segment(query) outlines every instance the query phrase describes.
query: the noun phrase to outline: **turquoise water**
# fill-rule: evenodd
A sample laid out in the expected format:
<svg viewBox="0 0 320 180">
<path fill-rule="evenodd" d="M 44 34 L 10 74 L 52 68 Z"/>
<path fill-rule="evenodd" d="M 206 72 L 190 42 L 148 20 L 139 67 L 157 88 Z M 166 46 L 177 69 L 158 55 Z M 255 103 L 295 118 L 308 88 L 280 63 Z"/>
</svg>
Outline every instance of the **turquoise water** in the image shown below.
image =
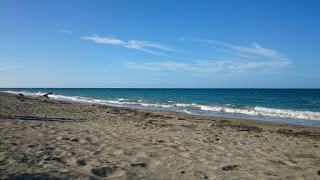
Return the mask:
<svg viewBox="0 0 320 180">
<path fill-rule="evenodd" d="M 320 89 L 123 89 L 116 88 L 112 89 L 106 88 L 81 88 L 77 89 L 57 88 L 25 88 L 19 89 L 15 88 L 5 89 L 0 90 L 13 93 L 21 92 L 32 95 L 38 95 L 45 92 L 52 92 L 51 98 L 65 100 L 121 106 L 138 108 L 155 109 L 183 112 L 192 114 L 212 116 L 219 116 L 256 119 L 259 120 L 281 122 L 314 126 L 320 126 Z"/>
</svg>

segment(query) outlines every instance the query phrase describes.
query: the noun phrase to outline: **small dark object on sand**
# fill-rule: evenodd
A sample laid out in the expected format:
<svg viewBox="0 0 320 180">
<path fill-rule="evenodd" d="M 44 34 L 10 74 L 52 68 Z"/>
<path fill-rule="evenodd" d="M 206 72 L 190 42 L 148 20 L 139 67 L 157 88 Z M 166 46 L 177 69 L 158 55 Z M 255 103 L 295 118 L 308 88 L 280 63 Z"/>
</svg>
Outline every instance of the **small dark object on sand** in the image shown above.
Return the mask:
<svg viewBox="0 0 320 180">
<path fill-rule="evenodd" d="M 77 138 L 73 138 L 69 141 L 78 142 L 79 142 L 79 139 Z"/>
<path fill-rule="evenodd" d="M 113 167 L 106 166 L 104 167 L 100 167 L 102 168 L 96 167 L 98 168 L 93 168 L 91 169 L 91 173 L 92 173 L 97 176 L 103 177 L 107 177 L 108 176 L 113 172 L 115 168 Z"/>
<path fill-rule="evenodd" d="M 130 166 L 135 167 L 146 167 L 147 166 L 146 163 L 142 162 L 139 162 L 135 163 L 131 163 Z"/>
<path fill-rule="evenodd" d="M 320 170 L 316 173 L 319 175 L 320 175 Z"/>
<path fill-rule="evenodd" d="M 86 165 L 86 161 L 82 159 L 78 159 L 80 160 L 77 160 L 77 164 L 81 166 L 85 166 Z"/>
<path fill-rule="evenodd" d="M 21 101 L 25 101 L 25 96 L 21 93 L 20 93 L 15 97 Z"/>
<path fill-rule="evenodd" d="M 222 170 L 227 171 L 236 170 L 238 167 L 238 165 L 228 165 L 223 167 L 222 166 Z"/>
<path fill-rule="evenodd" d="M 48 99 L 49 99 L 48 95 L 54 94 L 50 92 L 49 93 L 43 94 L 42 97 L 44 97 Z"/>
</svg>

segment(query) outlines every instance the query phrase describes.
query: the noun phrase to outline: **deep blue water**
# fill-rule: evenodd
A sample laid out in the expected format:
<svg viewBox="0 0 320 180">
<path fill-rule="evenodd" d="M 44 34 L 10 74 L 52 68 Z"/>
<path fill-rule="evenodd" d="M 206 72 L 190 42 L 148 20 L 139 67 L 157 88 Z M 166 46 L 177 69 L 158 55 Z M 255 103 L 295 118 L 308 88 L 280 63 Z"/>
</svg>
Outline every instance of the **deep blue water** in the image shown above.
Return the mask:
<svg viewBox="0 0 320 180">
<path fill-rule="evenodd" d="M 184 112 L 193 114 L 244 118 L 248 118 L 269 121 L 283 122 L 315 126 L 320 126 L 320 89 L 149 89 L 97 88 L 99 89 L 91 88 L 69 88 L 25 88 L 19 89 L 12 88 L 8 89 L 0 89 L 0 91 L 20 92 L 29 93 L 35 95 L 45 92 L 54 92 L 51 98 L 75 101 L 123 106 L 139 108 L 158 109 L 163 110 Z"/>
</svg>

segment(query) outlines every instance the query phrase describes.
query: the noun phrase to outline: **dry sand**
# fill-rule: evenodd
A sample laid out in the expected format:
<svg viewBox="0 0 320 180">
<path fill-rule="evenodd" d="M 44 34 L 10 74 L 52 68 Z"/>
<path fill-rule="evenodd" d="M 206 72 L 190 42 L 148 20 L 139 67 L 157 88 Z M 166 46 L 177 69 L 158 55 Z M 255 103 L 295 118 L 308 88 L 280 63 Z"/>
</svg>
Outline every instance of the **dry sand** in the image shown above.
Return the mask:
<svg viewBox="0 0 320 180">
<path fill-rule="evenodd" d="M 0 179 L 97 179 L 101 178 L 112 179 L 320 179 L 320 128 L 316 128 L 263 122 L 222 118 L 194 116 L 180 113 L 176 113 L 120 108 L 98 105 L 67 102 L 0 93 Z"/>
</svg>

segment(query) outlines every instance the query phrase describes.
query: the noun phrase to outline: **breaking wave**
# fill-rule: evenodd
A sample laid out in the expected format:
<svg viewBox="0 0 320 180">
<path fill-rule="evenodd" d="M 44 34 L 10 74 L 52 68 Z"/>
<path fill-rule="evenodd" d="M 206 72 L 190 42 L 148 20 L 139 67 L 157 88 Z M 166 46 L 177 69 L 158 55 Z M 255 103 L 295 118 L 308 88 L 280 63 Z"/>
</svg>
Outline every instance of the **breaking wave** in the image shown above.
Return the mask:
<svg viewBox="0 0 320 180">
<path fill-rule="evenodd" d="M 210 111 L 223 113 L 240 114 L 254 116 L 267 116 L 283 118 L 301 119 L 312 120 L 320 120 L 320 112 L 304 111 L 300 110 L 280 109 L 263 107 L 255 106 L 257 107 L 236 108 L 224 106 L 204 105 L 194 104 L 196 103 L 190 104 L 179 104 L 179 102 L 176 106 L 180 107 L 189 108 L 199 109 L 205 111 Z"/>
<path fill-rule="evenodd" d="M 229 104 L 221 106 L 222 105 L 204 105 L 193 103 L 188 104 L 180 103 L 174 103 L 174 101 L 167 101 L 167 103 L 154 103 L 148 102 L 141 100 L 132 100 L 121 98 L 114 99 L 110 100 L 90 98 L 86 97 L 78 96 L 69 96 L 53 94 L 48 97 L 58 100 L 73 101 L 78 102 L 100 104 L 107 105 L 133 107 L 145 107 L 158 108 L 170 110 L 176 110 L 184 112 L 190 114 L 199 114 L 192 111 L 194 110 L 199 111 L 219 113 L 232 114 L 237 114 L 251 116 L 275 117 L 280 118 L 300 119 L 305 120 L 320 120 L 320 112 L 307 111 L 303 110 L 280 109 L 263 107 L 255 106 L 257 107 L 242 107 L 244 108 L 233 107 Z M 43 92 L 34 93 L 23 91 L 19 92 L 15 91 L 4 91 L 4 92 L 17 94 L 22 93 L 26 95 L 37 96 L 44 94 Z"/>
</svg>

